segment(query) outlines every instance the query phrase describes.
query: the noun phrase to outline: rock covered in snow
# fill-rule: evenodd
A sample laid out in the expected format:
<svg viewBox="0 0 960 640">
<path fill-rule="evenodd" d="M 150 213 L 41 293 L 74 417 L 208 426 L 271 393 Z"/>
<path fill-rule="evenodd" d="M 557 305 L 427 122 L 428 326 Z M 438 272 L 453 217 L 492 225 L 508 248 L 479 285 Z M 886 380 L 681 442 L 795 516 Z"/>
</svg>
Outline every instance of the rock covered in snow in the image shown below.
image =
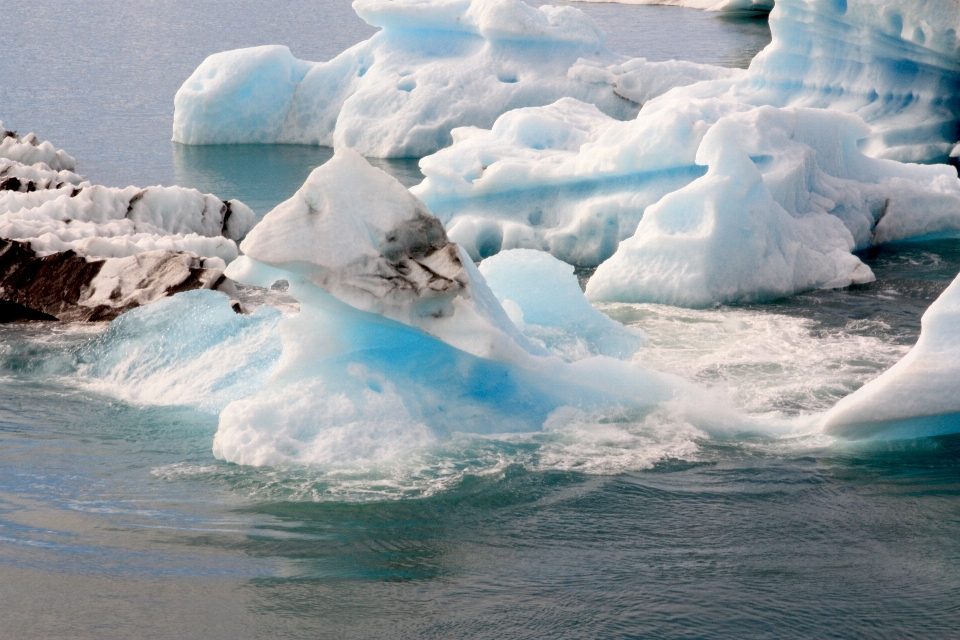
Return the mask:
<svg viewBox="0 0 960 640">
<path fill-rule="evenodd" d="M 880 376 L 840 401 L 824 417 L 823 428 L 826 433 L 849 438 L 913 438 L 955 433 L 960 429 L 960 278 L 959 276 L 923 314 L 921 334 L 916 345 L 904 358 Z"/>
<path fill-rule="evenodd" d="M 62 320 L 108 320 L 129 309 L 184 289 L 223 286 L 222 269 L 239 254 L 236 244 L 254 224 L 255 214 L 239 201 L 224 202 L 211 195 L 180 187 L 112 188 L 91 184 L 73 172 L 73 159 L 47 142 L 39 143 L 32 134 L 22 139 L 7 134 L 0 146 L 0 239 L 4 239 L 4 271 L 1 298 L 13 306 L 7 317 L 33 318 L 19 306 Z"/>
<path fill-rule="evenodd" d="M 420 157 L 449 145 L 452 128 L 468 125 L 489 127 L 501 113 L 521 107 L 548 104 L 567 95 L 597 105 L 604 113 L 619 119 L 634 117 L 641 102 L 671 86 L 729 73 L 716 67 L 686 63 L 653 63 L 629 61 L 606 50 L 600 29 L 579 10 L 569 7 L 531 7 L 520 0 L 359 0 L 353 4 L 359 16 L 382 31 L 324 64 L 296 60 L 285 46 L 264 46 L 211 55 L 182 86 L 175 98 L 173 140 L 188 144 L 288 142 L 351 148 L 368 157 Z"/>
</svg>

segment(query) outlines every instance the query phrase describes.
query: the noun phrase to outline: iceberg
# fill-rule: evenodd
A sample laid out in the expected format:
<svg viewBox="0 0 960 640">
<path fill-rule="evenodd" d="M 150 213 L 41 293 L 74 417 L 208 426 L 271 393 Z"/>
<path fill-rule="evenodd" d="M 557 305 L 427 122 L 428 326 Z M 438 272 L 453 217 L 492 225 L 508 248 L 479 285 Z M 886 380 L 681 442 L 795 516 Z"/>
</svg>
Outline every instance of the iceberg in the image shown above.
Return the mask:
<svg viewBox="0 0 960 640">
<path fill-rule="evenodd" d="M 911 162 L 945 162 L 958 142 L 960 85 L 960 42 L 956 36 L 960 19 L 960 4 L 951 0 L 901 0 L 895 3 L 882 0 L 778 0 L 769 20 L 773 41 L 752 61 L 748 80 L 736 89 L 739 99 L 756 104 L 829 108 L 859 115 L 872 128 L 861 147 L 867 155 Z"/>
<path fill-rule="evenodd" d="M 905 357 L 884 373 L 837 403 L 825 416 L 822 422 L 824 433 L 847 438 L 912 438 L 941 435 L 960 432 L 960 313 L 960 277 L 957 277 L 923 315 L 921 333 L 917 343 Z"/>
<path fill-rule="evenodd" d="M 13 132 L 3 130 L 0 154 L 0 295 L 5 302 L 4 320 L 39 316 L 64 320 L 108 320 L 125 311 L 175 292 L 198 287 L 207 288 L 226 286 L 222 273 L 227 264 L 238 256 L 237 243 L 254 226 L 255 214 L 239 200 L 222 201 L 214 196 L 179 187 L 113 188 L 91 184 L 74 172 L 75 165 L 71 156 L 30 134 L 21 139 Z"/>
<path fill-rule="evenodd" d="M 621 120 L 635 117 L 640 103 L 672 87 L 730 73 L 720 68 L 686 63 L 654 63 L 631 61 L 607 51 L 602 33 L 591 19 L 575 8 L 544 6 L 536 10 L 520 0 L 357 0 L 352 4 L 358 15 L 381 31 L 325 63 L 297 60 L 285 46 L 264 46 L 219 53 L 208 57 L 184 83 L 175 96 L 173 140 L 186 144 L 255 143 L 299 143 L 351 148 L 368 157 L 422 157 L 449 145 L 451 129 L 464 126 L 490 127 L 498 116 L 512 109 L 549 104 L 565 96 L 592 103 L 608 115 Z"/>
<path fill-rule="evenodd" d="M 639 331 L 625 326 L 597 310 L 584 297 L 573 267 L 544 252 L 526 249 L 506 250 L 484 260 L 479 267 L 480 273 L 510 318 L 525 335 L 543 346 L 555 355 L 569 361 L 573 361 L 596 355 L 603 355 L 621 359 L 628 359 L 643 345 L 644 337 Z"/>
<path fill-rule="evenodd" d="M 472 128 L 454 130 L 455 145 L 421 160 L 425 181 L 412 189 L 444 222 L 451 236 L 476 260 L 513 248 L 542 249 L 569 263 L 585 267 L 600 265 L 587 288 L 587 296 L 594 301 L 655 302 L 702 306 L 714 303 L 769 299 L 817 287 L 834 287 L 872 280 L 872 273 L 850 252 L 876 244 L 932 234 L 956 234 L 960 229 L 960 184 L 952 167 L 911 165 L 864 156 L 857 145 L 870 131 L 858 116 L 825 109 L 759 107 L 722 97 L 688 97 L 698 87 L 734 86 L 736 78 L 674 90 L 647 103 L 633 122 L 618 122 L 589 105 L 567 98 L 549 106 L 516 110 L 500 117 L 490 131 Z"/>
<path fill-rule="evenodd" d="M 261 389 L 224 407 L 214 442 L 215 456 L 232 462 L 256 465 L 343 461 L 376 462 L 445 437 L 452 431 L 492 433 L 539 430 L 554 412 L 568 406 L 584 411 L 613 407 L 647 408 L 687 392 L 684 382 L 602 355 L 566 363 L 520 332 L 468 256 L 448 238 L 426 206 L 390 176 L 374 168 L 354 152 L 343 148 L 327 163 L 314 171 L 296 195 L 270 212 L 240 245 L 244 254 L 227 268 L 227 276 L 243 284 L 266 287 L 281 279 L 289 282 L 289 293 L 300 302 L 300 313 L 279 320 L 283 351 L 276 368 Z M 540 302 L 523 300 L 533 317 Z M 600 326 L 595 317 L 581 326 Z"/>
</svg>

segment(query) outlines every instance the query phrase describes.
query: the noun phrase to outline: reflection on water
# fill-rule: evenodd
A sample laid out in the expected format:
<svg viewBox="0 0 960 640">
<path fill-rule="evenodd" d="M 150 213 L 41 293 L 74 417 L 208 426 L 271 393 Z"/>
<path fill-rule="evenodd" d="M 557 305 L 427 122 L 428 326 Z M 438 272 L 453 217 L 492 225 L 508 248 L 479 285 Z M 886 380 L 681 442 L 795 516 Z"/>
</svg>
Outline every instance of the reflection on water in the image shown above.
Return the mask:
<svg viewBox="0 0 960 640">
<path fill-rule="evenodd" d="M 611 51 L 631 57 L 644 57 L 654 62 L 675 59 L 740 68 L 746 68 L 754 56 L 771 41 L 771 33 L 765 17 L 726 16 L 716 13 L 672 6 L 632 5 L 615 3 L 565 2 L 550 0 L 549 4 L 563 4 L 574 7 L 588 14 L 606 34 L 606 44 Z M 530 2 L 538 5 L 544 2 Z"/>
<path fill-rule="evenodd" d="M 197 189 L 204 193 L 213 193 L 224 199 L 239 199 L 261 216 L 296 192 L 312 170 L 328 161 L 333 154 L 332 148 L 306 145 L 256 144 L 192 146 L 171 142 L 176 184 Z M 408 188 L 424 180 L 416 159 L 404 158 L 400 159 L 369 159 L 373 165 L 391 174 Z"/>
</svg>

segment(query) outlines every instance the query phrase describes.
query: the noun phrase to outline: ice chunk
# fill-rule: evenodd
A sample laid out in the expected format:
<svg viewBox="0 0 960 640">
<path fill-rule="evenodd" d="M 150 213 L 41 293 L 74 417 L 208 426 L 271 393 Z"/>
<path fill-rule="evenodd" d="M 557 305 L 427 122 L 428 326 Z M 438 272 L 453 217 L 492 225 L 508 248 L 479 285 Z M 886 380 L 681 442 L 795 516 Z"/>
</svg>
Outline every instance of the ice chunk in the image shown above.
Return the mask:
<svg viewBox="0 0 960 640">
<path fill-rule="evenodd" d="M 506 358 L 519 345 L 532 352 L 538 352 L 514 327 L 482 282 L 470 260 L 463 257 L 457 246 L 448 240 L 442 226 L 421 201 L 390 176 L 373 167 L 354 151 L 339 150 L 331 160 L 312 172 L 297 194 L 271 211 L 240 245 L 246 256 L 260 263 L 297 274 L 352 306 L 412 325 L 480 357 Z"/>
<path fill-rule="evenodd" d="M 71 172 L 75 169 L 75 160 L 64 151 L 56 149 L 53 144 L 48 141 L 40 141 L 36 135 L 31 133 L 21 139 L 16 133 L 5 129 L 1 120 L 0 123 L 0 158 L 8 159 L 24 165 L 33 165 L 39 163 L 56 172 L 64 171 Z"/>
<path fill-rule="evenodd" d="M 449 145 L 451 129 L 464 126 L 490 127 L 499 115 L 512 109 L 549 104 L 567 95 L 595 105 L 604 113 L 618 119 L 632 118 L 642 102 L 675 86 L 735 73 L 727 69 L 678 62 L 650 63 L 644 60 L 629 61 L 606 50 L 598 26 L 580 11 L 570 7 L 531 7 L 520 0 L 364 0 L 353 3 L 359 16 L 383 30 L 325 63 L 297 61 L 284 46 L 266 46 L 215 54 L 202 63 L 176 94 L 173 140 L 188 144 L 259 142 L 305 143 L 351 148 L 369 157 L 421 157 Z"/>
<path fill-rule="evenodd" d="M 808 146 L 805 142 L 816 144 L 830 124 L 829 116 L 847 121 L 850 117 L 807 110 L 779 110 L 768 107 L 722 118 L 703 138 L 696 161 L 709 167 L 707 174 L 648 208 L 633 237 L 623 242 L 614 256 L 600 266 L 586 288 L 589 299 L 599 301 L 657 302 L 691 307 L 706 306 L 718 302 L 738 302 L 770 299 L 820 287 L 841 287 L 874 280 L 871 270 L 851 253 L 857 243 L 841 219 L 826 212 L 837 205 L 815 197 L 816 182 L 829 181 L 815 161 L 825 149 Z M 771 187 L 782 197 L 789 196 L 790 213 L 774 199 Z M 758 163 L 771 174 L 769 187 Z M 832 185 L 843 188 L 839 180 Z"/>
<path fill-rule="evenodd" d="M 74 167 L 71 158 L 48 143 L 38 143 L 34 135 L 21 141 L 11 134 L 0 145 L 0 168 L 0 240 L 3 268 L 0 272 L 0 299 L 14 305 L 17 317 L 32 317 L 24 309 L 62 320 L 107 320 L 130 309 L 182 290 L 225 286 L 222 269 L 239 254 L 236 243 L 254 225 L 255 213 L 238 201 L 223 202 L 214 196 L 179 187 L 113 188 L 90 184 L 67 168 L 54 169 L 43 161 L 49 161 L 60 167 Z M 37 161 L 30 166 L 15 158 Z"/>
<path fill-rule="evenodd" d="M 923 315 L 921 335 L 916 345 L 903 359 L 881 375 L 838 403 L 824 417 L 823 428 L 826 433 L 849 438 L 911 438 L 960 433 L 960 316 L 960 277 L 958 277 Z"/>
<path fill-rule="evenodd" d="M 547 253 L 525 249 L 516 249 L 502 252 L 483 261 L 479 268 L 491 290 L 508 313 L 512 312 L 511 318 L 526 335 L 543 344 L 553 353 L 567 360 L 577 360 L 600 354 L 623 359 L 628 358 L 643 345 L 643 335 L 637 331 L 626 327 L 598 311 L 587 302 L 579 285 L 572 266 L 558 260 Z"/>
<path fill-rule="evenodd" d="M 451 236 L 477 260 L 514 247 L 546 250 L 563 261 L 593 267 L 621 251 L 598 269 L 587 292 L 596 301 L 672 301 L 678 304 L 705 305 L 720 301 L 763 299 L 821 286 L 840 286 L 873 278 L 851 251 L 879 243 L 933 234 L 957 234 L 960 229 L 960 184 L 952 167 L 910 165 L 865 157 L 857 145 L 870 131 L 858 117 L 831 110 L 761 107 L 734 101 L 728 95 L 687 99 L 685 88 L 650 101 L 633 122 L 618 122 L 576 100 L 564 99 L 550 106 L 518 110 L 502 115 L 491 130 L 457 129 L 453 146 L 420 161 L 426 180 L 413 189 L 445 222 Z M 735 78 L 703 84 L 707 94 L 736 85 Z"/>
<path fill-rule="evenodd" d="M 375 462 L 458 431 L 488 433 L 538 430 L 556 409 L 573 406 L 586 411 L 612 406 L 647 407 L 675 396 L 686 388 L 681 382 L 602 355 L 570 363 L 548 356 L 519 332 L 470 260 L 444 236 L 442 227 L 419 200 L 352 151 L 340 150 L 331 161 L 314 171 L 299 192 L 266 216 L 241 245 L 245 255 L 228 267 L 228 276 L 248 285 L 267 286 L 281 278 L 289 283 L 289 293 L 301 302 L 300 313 L 280 321 L 283 355 L 269 381 L 253 395 L 233 402 L 222 412 L 214 446 L 214 455 L 243 465 L 341 461 Z"/>
</svg>

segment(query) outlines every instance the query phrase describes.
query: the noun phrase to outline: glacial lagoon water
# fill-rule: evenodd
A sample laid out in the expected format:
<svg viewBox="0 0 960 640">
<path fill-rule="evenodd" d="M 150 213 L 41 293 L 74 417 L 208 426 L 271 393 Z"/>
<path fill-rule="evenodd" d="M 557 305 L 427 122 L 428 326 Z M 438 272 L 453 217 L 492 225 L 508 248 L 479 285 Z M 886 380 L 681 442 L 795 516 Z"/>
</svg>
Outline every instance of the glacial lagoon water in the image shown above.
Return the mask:
<svg viewBox="0 0 960 640">
<path fill-rule="evenodd" d="M 644 637 L 699 638 L 754 637 L 950 637 L 960 626 L 960 436 L 895 442 L 843 443 L 809 433 L 810 419 L 902 357 L 917 338 L 920 315 L 960 270 L 960 243 L 941 241 L 888 246 L 863 255 L 879 281 L 841 291 L 818 291 L 769 304 L 690 311 L 655 305 L 609 305 L 603 311 L 651 336 L 637 360 L 716 389 L 752 420 L 779 427 L 779 433 L 746 423 L 725 437 L 713 437 L 665 412 L 607 417 L 600 423 L 497 438 L 460 437 L 381 468 L 254 468 L 222 463 L 210 453 L 217 415 L 191 409 L 134 405 L 79 375 L 78 352 L 103 330 L 103 326 L 0 325 L 0 637 L 358 637 Z M 173 92 L 205 55 L 228 48 L 278 42 L 305 58 L 326 59 L 372 32 L 352 14 L 347 1 L 267 3 L 241 2 L 7 3 L 1 6 L 0 116 L 7 127 L 36 132 L 77 156 L 81 173 L 106 184 L 183 184 L 247 201 L 262 213 L 296 189 L 310 169 L 328 159 L 330 150 L 305 147 L 179 147 L 169 142 Z M 581 4 L 608 32 L 611 49 L 631 54 L 743 65 L 768 39 L 763 22 L 732 22 L 681 8 Z M 418 181 L 415 161 L 381 163 L 408 185 Z"/>
</svg>

